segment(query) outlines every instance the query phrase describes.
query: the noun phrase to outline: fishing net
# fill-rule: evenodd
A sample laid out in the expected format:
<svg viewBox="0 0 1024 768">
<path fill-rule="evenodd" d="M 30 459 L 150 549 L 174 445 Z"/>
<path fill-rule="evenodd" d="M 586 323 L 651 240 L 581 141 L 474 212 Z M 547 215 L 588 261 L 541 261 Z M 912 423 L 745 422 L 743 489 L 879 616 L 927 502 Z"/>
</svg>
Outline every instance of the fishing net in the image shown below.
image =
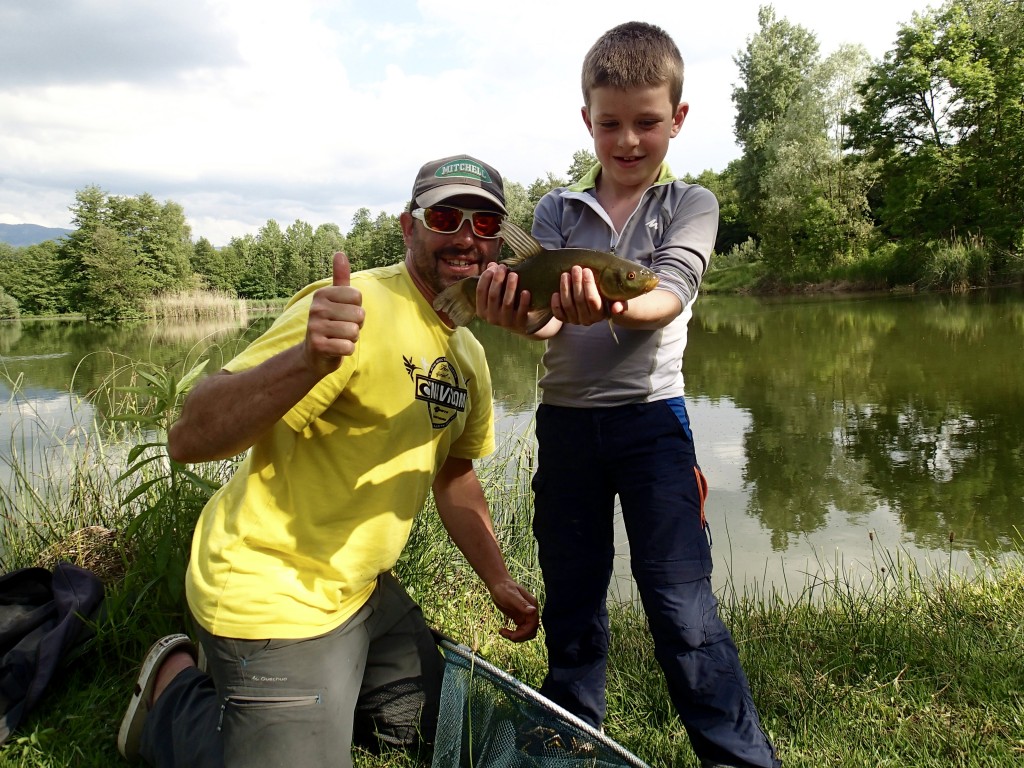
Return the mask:
<svg viewBox="0 0 1024 768">
<path fill-rule="evenodd" d="M 649 768 L 645 763 L 614 741 L 505 672 L 484 661 L 467 647 L 441 637 L 437 640 L 445 658 L 441 705 L 432 768 Z"/>
</svg>

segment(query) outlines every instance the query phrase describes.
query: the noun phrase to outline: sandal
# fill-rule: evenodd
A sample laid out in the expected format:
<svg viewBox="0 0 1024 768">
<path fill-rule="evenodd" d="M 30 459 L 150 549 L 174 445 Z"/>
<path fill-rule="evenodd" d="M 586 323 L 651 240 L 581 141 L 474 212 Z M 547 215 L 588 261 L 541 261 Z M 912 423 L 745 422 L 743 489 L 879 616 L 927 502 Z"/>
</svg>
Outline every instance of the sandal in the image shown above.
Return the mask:
<svg viewBox="0 0 1024 768">
<path fill-rule="evenodd" d="M 117 740 L 118 750 L 127 761 L 135 761 L 138 757 L 141 736 L 146 717 L 149 711 L 158 672 L 166 659 L 173 653 L 180 650 L 188 651 L 195 659 L 196 649 L 190 638 L 183 634 L 171 634 L 160 639 L 151 646 L 146 655 L 128 707 L 121 724 Z"/>
</svg>

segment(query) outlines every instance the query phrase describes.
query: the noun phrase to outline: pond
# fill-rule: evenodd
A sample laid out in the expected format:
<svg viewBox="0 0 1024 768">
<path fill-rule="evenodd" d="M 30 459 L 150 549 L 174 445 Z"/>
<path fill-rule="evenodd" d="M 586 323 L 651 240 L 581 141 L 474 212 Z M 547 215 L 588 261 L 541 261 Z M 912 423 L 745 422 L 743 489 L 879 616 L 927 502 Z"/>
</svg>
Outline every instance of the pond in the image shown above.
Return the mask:
<svg viewBox="0 0 1024 768">
<path fill-rule="evenodd" d="M 707 508 L 714 544 L 716 589 L 775 588 L 797 592 L 810 576 L 837 572 L 867 573 L 891 556 L 966 570 L 1021 550 L 1024 512 L 1024 294 L 1018 288 L 950 295 L 749 298 L 704 296 L 697 303 L 684 364 L 688 401 L 700 463 L 712 486 Z M 113 369 L 139 359 L 170 366 L 212 355 L 211 371 L 269 322 L 265 317 L 245 327 L 138 325 L 130 327 L 98 326 L 78 321 L 25 321 L 0 324 L 0 479 L 4 482 L 13 451 L 23 463 L 53 440 L 64 439 L 105 412 L 104 403 L 92 394 Z M 488 353 L 496 398 L 499 435 L 529 435 L 544 346 L 490 327 L 473 325 Z M 620 528 L 616 591 L 629 594 L 628 549 Z"/>
</svg>

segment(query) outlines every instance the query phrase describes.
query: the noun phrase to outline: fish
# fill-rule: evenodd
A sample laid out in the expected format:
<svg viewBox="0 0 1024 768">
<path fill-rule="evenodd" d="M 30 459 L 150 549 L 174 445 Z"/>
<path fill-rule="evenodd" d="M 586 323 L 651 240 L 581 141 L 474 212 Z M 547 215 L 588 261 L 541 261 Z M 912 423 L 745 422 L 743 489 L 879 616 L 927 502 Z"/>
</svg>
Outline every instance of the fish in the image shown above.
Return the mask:
<svg viewBox="0 0 1024 768">
<path fill-rule="evenodd" d="M 507 220 L 502 223 L 500 234 L 509 245 L 514 255 L 499 262 L 518 275 L 518 288 L 530 291 L 530 307 L 527 333 L 537 332 L 552 318 L 550 303 L 551 296 L 559 290 L 560 275 L 571 270 L 574 265 L 590 268 L 594 274 L 599 294 L 607 301 L 627 301 L 651 291 L 658 283 L 658 276 L 649 268 L 606 252 L 580 248 L 545 249 L 536 239 L 513 223 Z M 433 303 L 434 310 L 445 313 L 455 326 L 468 325 L 476 315 L 476 288 L 480 277 L 469 277 L 452 284 L 438 294 Z"/>
</svg>

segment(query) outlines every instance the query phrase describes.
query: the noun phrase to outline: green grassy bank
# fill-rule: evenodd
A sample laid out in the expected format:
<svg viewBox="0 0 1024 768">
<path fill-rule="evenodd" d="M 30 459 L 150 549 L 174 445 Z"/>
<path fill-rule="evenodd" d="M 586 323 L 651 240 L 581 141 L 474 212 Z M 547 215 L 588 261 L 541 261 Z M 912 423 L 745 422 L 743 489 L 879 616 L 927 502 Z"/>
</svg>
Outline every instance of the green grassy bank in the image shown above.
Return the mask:
<svg viewBox="0 0 1024 768">
<path fill-rule="evenodd" d="M 872 579 L 853 581 L 842 572 L 808 581 L 795 596 L 754 589 L 723 599 L 722 610 L 737 642 L 764 724 L 787 766 L 1012 766 L 1024 763 L 1024 556 L 979 565 L 970 575 L 958 572 L 920 573 L 909 559 L 879 547 Z M 193 522 L 208 492 L 231 471 L 228 463 L 185 468 L 167 461 L 160 436 L 190 377 L 139 369 L 135 388 L 111 398 L 115 429 L 84 424 L 82 432 L 103 433 L 103 439 L 67 438 L 64 448 L 38 463 L 19 454 L 9 461 L 10 479 L 0 491 L 0 549 L 4 571 L 64 555 L 103 573 L 108 584 L 107 610 L 85 652 L 57 677 L 41 705 L 0 749 L 0 766 L 114 766 L 122 764 L 115 747 L 116 732 L 144 651 L 157 635 L 185 629 L 181 580 Z M 545 665 L 542 641 L 513 646 L 496 636 L 500 621 L 486 594 L 446 536 L 431 509 L 420 517 L 398 571 L 431 623 L 529 684 L 539 685 Z M 612 608 L 613 648 L 609 681 L 609 734 L 654 766 L 692 766 L 696 763 L 657 670 L 642 611 L 629 604 Z M 530 440 L 511 440 L 481 469 L 499 535 L 515 576 L 543 597 L 530 536 Z M 358 767 L 417 765 L 402 754 L 358 755 Z M 107 533 L 85 540 L 71 535 L 86 528 Z"/>
</svg>

